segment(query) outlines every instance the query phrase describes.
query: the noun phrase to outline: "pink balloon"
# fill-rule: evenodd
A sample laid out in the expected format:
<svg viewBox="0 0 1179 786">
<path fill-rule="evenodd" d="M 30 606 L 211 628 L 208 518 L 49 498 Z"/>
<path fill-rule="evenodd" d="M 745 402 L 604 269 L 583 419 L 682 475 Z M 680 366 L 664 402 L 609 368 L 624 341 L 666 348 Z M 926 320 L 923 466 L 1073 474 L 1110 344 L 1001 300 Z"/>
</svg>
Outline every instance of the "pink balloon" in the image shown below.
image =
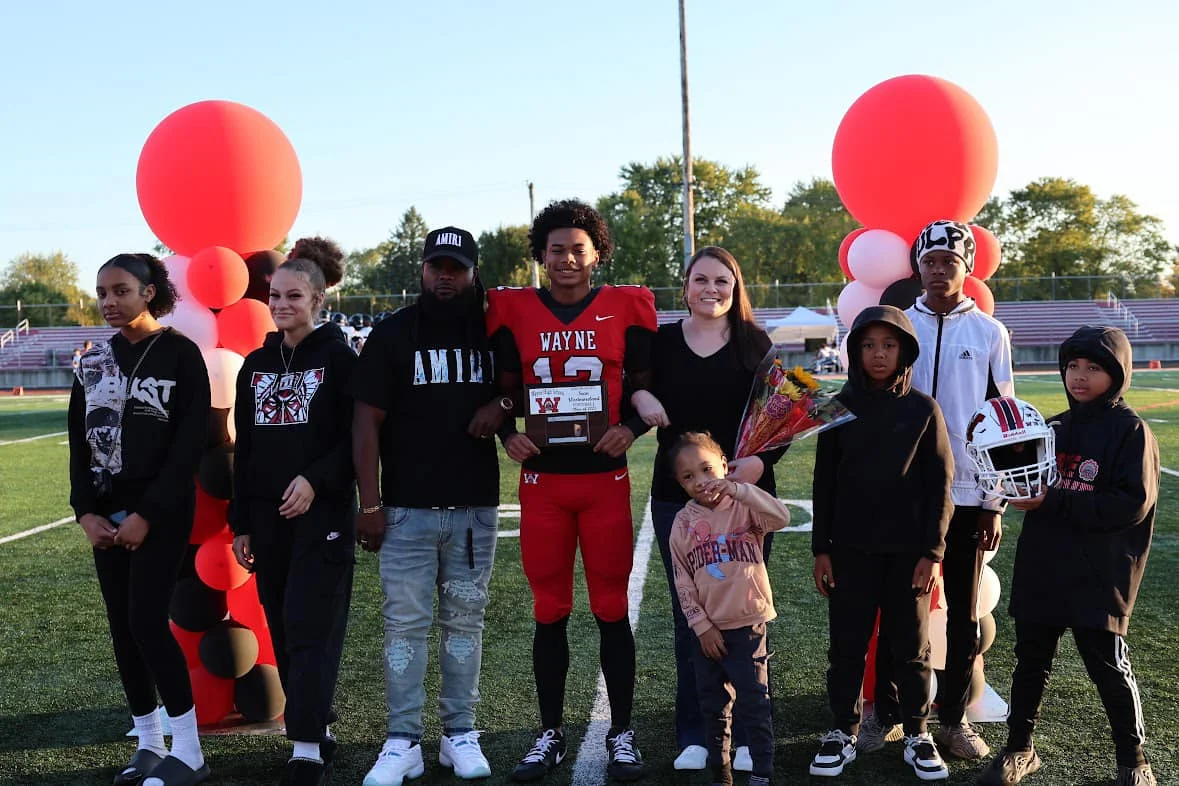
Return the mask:
<svg viewBox="0 0 1179 786">
<path fill-rule="evenodd" d="M 192 296 L 187 283 L 187 271 L 190 261 L 189 257 L 178 255 L 171 255 L 162 260 L 168 272 L 170 280 L 177 292 L 178 300 L 191 300 Z"/>
<path fill-rule="evenodd" d="M 840 345 L 838 350 L 841 367 L 845 373 L 848 371 L 850 366 L 849 362 L 848 345 L 848 340 L 851 333 L 845 333 L 840 342 Z"/>
<path fill-rule="evenodd" d="M 910 276 L 912 272 L 909 259 L 910 246 L 907 241 L 894 233 L 884 229 L 870 229 L 854 239 L 848 250 L 848 266 L 852 273 L 855 281 L 861 282 L 870 287 L 884 289 L 897 280 Z"/>
<path fill-rule="evenodd" d="M 837 311 L 840 320 L 846 328 L 850 331 L 856 317 L 861 311 L 870 306 L 878 305 L 884 288 L 872 287 L 858 280 L 849 283 L 844 287 L 839 296 L 837 306 Z"/>
<path fill-rule="evenodd" d="M 192 300 L 182 300 L 177 305 L 174 311 L 160 319 L 161 324 L 173 327 L 190 339 L 204 352 L 211 350 L 217 345 L 217 321 L 215 315 L 207 308 Z"/>
<path fill-rule="evenodd" d="M 203 352 L 210 379 L 210 383 L 212 402 L 212 408 L 230 408 L 234 406 L 235 391 L 237 375 L 243 365 L 244 359 L 240 354 L 224 348 L 218 348 Z"/>
</svg>

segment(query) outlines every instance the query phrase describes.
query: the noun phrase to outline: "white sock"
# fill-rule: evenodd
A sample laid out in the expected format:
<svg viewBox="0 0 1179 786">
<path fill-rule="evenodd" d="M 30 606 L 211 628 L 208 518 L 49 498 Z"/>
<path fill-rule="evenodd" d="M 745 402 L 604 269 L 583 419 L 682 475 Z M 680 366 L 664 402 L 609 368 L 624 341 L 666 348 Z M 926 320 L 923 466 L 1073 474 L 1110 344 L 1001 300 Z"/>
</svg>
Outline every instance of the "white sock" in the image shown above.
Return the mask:
<svg viewBox="0 0 1179 786">
<path fill-rule="evenodd" d="M 164 739 L 159 709 L 158 707 L 151 712 L 142 716 L 133 716 L 133 724 L 138 736 L 138 748 L 148 750 L 162 757 L 166 756 L 168 752 Z"/>
<path fill-rule="evenodd" d="M 292 758 L 305 759 L 323 762 L 320 751 L 320 743 L 316 742 L 306 742 L 294 741 Z"/>
<path fill-rule="evenodd" d="M 178 717 L 169 716 L 172 730 L 172 745 L 170 754 L 179 759 L 195 771 L 204 765 L 204 758 L 201 750 L 196 718 L 195 707 Z"/>
</svg>

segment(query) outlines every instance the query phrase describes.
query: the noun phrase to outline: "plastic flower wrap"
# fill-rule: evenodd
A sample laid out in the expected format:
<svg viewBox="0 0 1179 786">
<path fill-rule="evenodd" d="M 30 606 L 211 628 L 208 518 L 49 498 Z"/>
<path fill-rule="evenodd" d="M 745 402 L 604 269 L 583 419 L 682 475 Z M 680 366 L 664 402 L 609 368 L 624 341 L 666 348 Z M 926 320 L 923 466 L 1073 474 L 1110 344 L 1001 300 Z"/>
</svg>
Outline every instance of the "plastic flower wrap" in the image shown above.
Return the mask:
<svg viewBox="0 0 1179 786">
<path fill-rule="evenodd" d="M 801 366 L 787 367 L 784 362 L 789 352 L 785 345 L 774 344 L 759 364 L 738 432 L 735 458 L 742 458 L 786 445 L 792 442 L 848 422 L 856 417 L 835 396 L 839 390 L 832 388 L 825 388 Z"/>
</svg>

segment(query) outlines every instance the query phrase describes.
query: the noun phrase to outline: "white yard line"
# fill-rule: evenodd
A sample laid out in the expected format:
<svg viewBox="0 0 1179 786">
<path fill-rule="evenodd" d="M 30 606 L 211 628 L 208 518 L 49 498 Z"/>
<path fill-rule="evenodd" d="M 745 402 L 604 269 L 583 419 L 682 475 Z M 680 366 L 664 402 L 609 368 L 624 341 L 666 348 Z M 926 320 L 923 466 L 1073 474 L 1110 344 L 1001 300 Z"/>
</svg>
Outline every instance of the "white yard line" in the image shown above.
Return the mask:
<svg viewBox="0 0 1179 786">
<path fill-rule="evenodd" d="M 607 759 L 605 739 L 610 723 L 610 709 L 604 678 L 599 670 L 597 690 L 587 729 L 578 751 L 571 782 L 575 786 L 600 786 L 606 782 L 606 771 Z M 629 621 L 633 632 L 637 626 L 654 538 L 653 524 L 650 504 L 648 500 L 634 552 L 628 587 Z"/>
<path fill-rule="evenodd" d="M 0 441 L 0 446 L 30 442 L 52 437 L 62 436 L 68 434 L 68 432 L 59 432 L 44 434 L 38 436 L 6 441 Z"/>
<path fill-rule="evenodd" d="M 1175 477 L 1179 477 L 1179 472 L 1165 467 L 1160 467 L 1161 472 L 1168 475 Z"/>
<path fill-rule="evenodd" d="M 0 538 L 0 545 L 43 532 L 74 521 L 74 517 L 70 516 L 53 522 L 32 528 L 28 530 Z"/>
</svg>

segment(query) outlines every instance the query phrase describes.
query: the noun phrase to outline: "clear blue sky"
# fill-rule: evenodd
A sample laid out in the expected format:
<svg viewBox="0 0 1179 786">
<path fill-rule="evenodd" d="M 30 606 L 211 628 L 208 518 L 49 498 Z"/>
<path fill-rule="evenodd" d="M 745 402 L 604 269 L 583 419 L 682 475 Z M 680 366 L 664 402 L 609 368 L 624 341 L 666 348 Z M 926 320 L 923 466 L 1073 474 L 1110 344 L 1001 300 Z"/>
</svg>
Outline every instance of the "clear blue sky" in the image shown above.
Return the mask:
<svg viewBox="0 0 1179 786">
<path fill-rule="evenodd" d="M 291 236 L 326 233 L 350 250 L 383 240 L 406 208 L 415 204 L 432 226 L 454 223 L 478 231 L 528 220 L 527 181 L 535 182 L 537 204 L 572 195 L 591 200 L 617 188 L 619 167 L 681 150 L 676 0 L 513 1 L 229 2 L 44 2 L 19 3 L 5 12 L 5 44 L 0 50 L 0 264 L 25 251 L 62 250 L 80 264 L 87 287 L 99 263 L 120 250 L 148 250 L 154 240 L 139 211 L 133 184 L 137 158 L 147 134 L 170 112 L 192 101 L 215 98 L 238 100 L 267 114 L 289 135 L 304 169 L 304 202 Z M 794 181 L 831 176 L 830 149 L 839 119 L 859 94 L 887 77 L 923 72 L 952 80 L 973 94 L 989 113 L 999 139 L 998 194 L 1042 176 L 1068 176 L 1093 187 L 1100 197 L 1122 192 L 1165 222 L 1169 239 L 1179 243 L 1179 164 L 1174 83 L 1179 67 L 1174 38 L 1179 10 L 1164 0 L 997 0 L 991 3 L 687 0 L 694 154 L 734 166 L 755 164 L 780 203 Z"/>
</svg>

